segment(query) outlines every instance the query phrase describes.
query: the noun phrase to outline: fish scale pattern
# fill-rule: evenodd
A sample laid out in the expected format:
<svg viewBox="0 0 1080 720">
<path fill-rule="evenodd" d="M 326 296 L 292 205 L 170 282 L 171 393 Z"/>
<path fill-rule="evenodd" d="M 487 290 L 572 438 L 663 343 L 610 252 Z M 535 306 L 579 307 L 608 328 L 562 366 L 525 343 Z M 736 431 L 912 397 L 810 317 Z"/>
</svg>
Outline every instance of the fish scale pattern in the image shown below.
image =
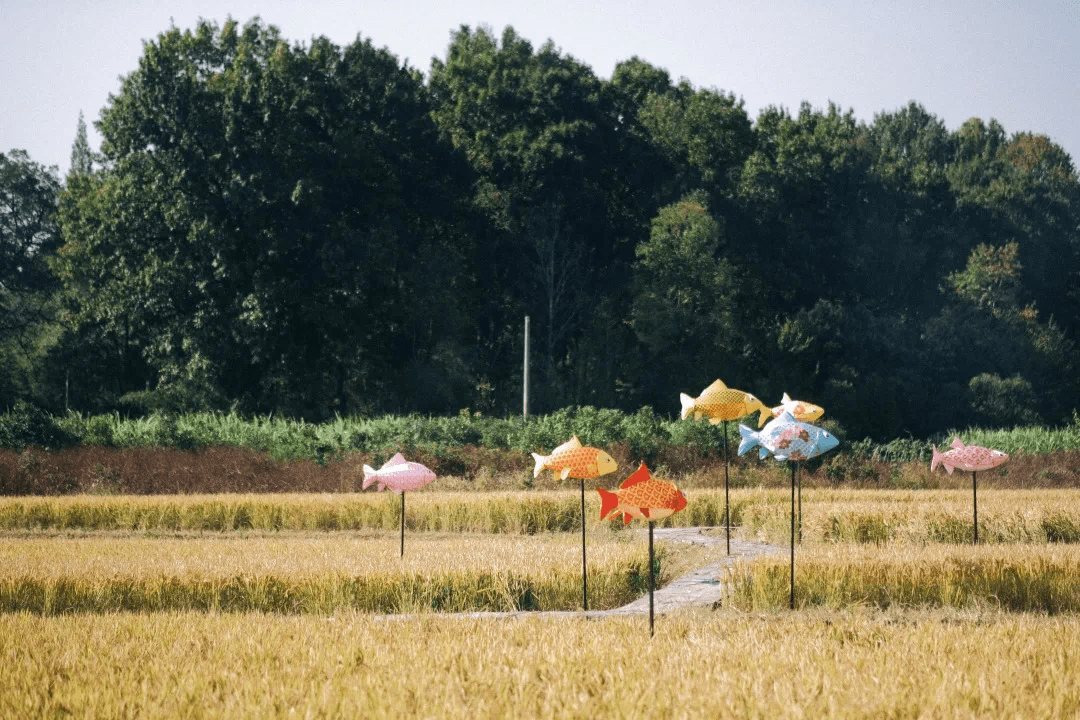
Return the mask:
<svg viewBox="0 0 1080 720">
<path fill-rule="evenodd" d="M 933 453 L 931 467 L 931 472 L 941 463 L 950 475 L 955 468 L 965 471 L 975 471 L 991 469 L 1003 463 L 1008 459 L 1008 455 L 1001 451 L 974 445 L 964 445 L 958 437 L 954 437 L 951 449 L 941 454 L 936 447 L 932 447 Z"/>
<path fill-rule="evenodd" d="M 558 476 L 579 479 L 593 479 L 617 470 L 617 466 L 614 460 L 605 452 L 596 448 L 581 445 L 575 436 L 572 440 L 557 448 L 548 457 L 532 454 L 536 464 L 534 471 L 534 478 L 543 469 L 550 469 Z"/>
<path fill-rule="evenodd" d="M 669 506 L 674 500 L 679 492 L 673 484 L 650 480 L 632 486 L 619 493 L 620 500 L 624 503 L 639 507 L 654 508 L 663 508 Z"/>
<path fill-rule="evenodd" d="M 640 467 L 622 483 L 620 490 L 613 492 L 600 488 L 598 492 L 601 500 L 601 519 L 617 519 L 622 514 L 624 523 L 628 523 L 634 518 L 652 520 L 663 519 L 685 508 L 687 500 L 684 494 L 672 483 L 652 478 L 646 466 L 643 462 Z"/>
<path fill-rule="evenodd" d="M 755 412 L 759 413 L 759 426 L 764 425 L 771 412 L 763 403 L 750 393 L 727 387 L 721 380 L 716 380 L 695 399 L 685 394 L 679 394 L 682 405 L 682 418 L 692 417 L 696 420 L 706 416 L 713 425 L 723 421 L 739 419 Z"/>
</svg>

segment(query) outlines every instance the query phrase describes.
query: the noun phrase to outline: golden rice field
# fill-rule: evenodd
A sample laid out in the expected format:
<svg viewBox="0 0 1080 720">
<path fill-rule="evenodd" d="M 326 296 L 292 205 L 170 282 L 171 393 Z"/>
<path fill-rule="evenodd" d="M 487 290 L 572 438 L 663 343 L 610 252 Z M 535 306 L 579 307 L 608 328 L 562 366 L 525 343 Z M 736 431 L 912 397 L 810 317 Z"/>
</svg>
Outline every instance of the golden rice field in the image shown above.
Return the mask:
<svg viewBox="0 0 1080 720">
<path fill-rule="evenodd" d="M 980 546 L 970 545 L 971 494 L 962 490 L 875 491 L 803 488 L 803 541 L 796 549 L 796 611 L 788 611 L 788 555 L 742 562 L 732 574 L 732 591 L 719 606 L 661 616 L 650 640 L 646 618 L 542 614 L 484 619 L 447 612 L 580 608 L 580 497 L 576 491 L 462 493 L 422 491 L 407 494 L 405 558 L 399 558 L 399 499 L 387 494 L 0 498 L 0 717 L 711 717 L 1072 718 L 1080 711 L 1080 490 L 982 490 L 979 494 Z M 622 605 L 647 589 L 648 565 L 643 526 L 598 522 L 599 502 L 588 492 L 589 609 Z M 737 536 L 788 545 L 790 489 L 732 490 L 732 514 Z M 660 544 L 661 581 L 720 558 L 723 549 Z M 672 518 L 678 525 L 718 524 L 723 515 L 723 490 L 691 490 L 687 511 Z"/>
<path fill-rule="evenodd" d="M 581 608 L 581 537 L 569 534 L 536 536 L 423 534 L 405 537 L 405 554 L 402 558 L 399 536 L 391 534 L 288 533 L 279 535 L 164 537 L 117 535 L 8 537 L 0 542 L 0 612 L 26 611 L 48 615 L 76 612 L 247 611 L 330 614 L 342 610 L 383 613 L 543 610 L 572 610 Z M 624 534 L 596 533 L 588 549 L 590 609 L 607 609 L 629 603 L 648 589 L 647 545 Z M 666 581 L 670 573 L 662 563 L 659 578 Z"/>
<path fill-rule="evenodd" d="M 845 490 L 804 488 L 802 492 L 802 538 L 804 542 L 888 544 L 971 543 L 973 526 L 973 501 L 971 489 L 961 490 Z M 1080 543 L 1080 489 L 1008 490 L 980 489 L 978 495 L 979 540 L 984 543 Z M 787 543 L 790 532 L 791 492 L 790 488 L 745 490 L 732 494 L 733 512 L 747 535 L 779 544 Z"/>
<path fill-rule="evenodd" d="M 335 531 L 396 530 L 400 523 L 400 498 L 389 493 L 334 494 L 263 494 L 29 497 L 0 497 L 0 531 L 114 530 L 147 533 L 252 531 Z M 878 543 L 962 543 L 970 540 L 972 513 L 971 490 L 844 490 L 803 488 L 803 541 Z M 426 490 L 407 494 L 405 523 L 408 531 L 507 534 L 566 533 L 580 528 L 580 495 L 578 490 L 499 492 L 444 492 Z M 1053 542 L 1080 543 L 1080 489 L 986 490 L 979 492 L 980 539 L 987 542 Z M 748 536 L 783 544 L 789 533 L 790 490 L 782 488 L 731 489 L 730 518 Z M 724 523 L 724 494 L 722 489 L 687 490 L 688 508 L 656 525 L 660 527 L 716 526 Z M 600 505 L 596 491 L 586 489 L 586 516 L 589 527 L 618 527 L 598 519 Z"/>
<path fill-rule="evenodd" d="M 1003 545 L 895 547 L 882 548 L 846 545 L 806 545 L 796 548 L 795 571 L 795 607 L 818 607 L 843 608 L 867 606 L 912 608 L 917 607 L 989 608 L 1023 612 L 1072 613 L 1080 611 L 1080 546 Z M 748 610 L 788 607 L 790 599 L 790 563 L 788 555 L 741 564 L 735 575 L 734 591 L 729 601 L 732 606 Z"/>
<path fill-rule="evenodd" d="M 323 617 L 244 613 L 136 613 L 42 617 L 29 614 L 0 615 L 0 717 L 228 718 L 465 718 L 599 717 L 611 718 L 1075 718 L 1080 712 L 1080 625 L 1071 617 L 992 612 L 884 612 L 856 609 L 766 613 L 696 612 L 658 619 L 656 636 L 650 640 L 642 618 L 575 619 L 571 618 L 460 619 L 433 615 L 390 621 L 352 612 Z"/>
</svg>

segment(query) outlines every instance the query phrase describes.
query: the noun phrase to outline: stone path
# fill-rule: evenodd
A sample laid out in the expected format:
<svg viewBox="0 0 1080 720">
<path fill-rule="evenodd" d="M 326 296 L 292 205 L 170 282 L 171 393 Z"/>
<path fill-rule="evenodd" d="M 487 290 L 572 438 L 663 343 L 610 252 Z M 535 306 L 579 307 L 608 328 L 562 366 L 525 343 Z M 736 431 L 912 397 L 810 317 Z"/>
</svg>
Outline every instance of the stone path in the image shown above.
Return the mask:
<svg viewBox="0 0 1080 720">
<path fill-rule="evenodd" d="M 737 561 L 763 555 L 783 553 L 786 548 L 757 542 L 733 539 L 731 541 L 731 553 L 722 560 L 690 572 L 654 592 L 654 605 L 656 614 L 661 614 L 682 608 L 694 606 L 711 606 L 718 602 L 726 592 L 725 579 L 729 570 Z M 675 542 L 713 546 L 725 546 L 726 536 L 723 527 L 668 528 L 654 529 L 654 542 Z M 647 594 L 627 605 L 600 613 L 604 615 L 649 614 L 649 598 Z"/>
<path fill-rule="evenodd" d="M 706 606 L 710 607 L 720 600 L 727 590 L 725 583 L 727 572 L 737 561 L 765 555 L 780 554 L 789 551 L 786 547 L 751 541 L 733 539 L 731 541 L 731 553 L 722 560 L 698 569 L 674 580 L 664 587 L 654 591 L 654 607 L 656 615 L 660 615 L 684 608 Z M 629 604 L 611 610 L 569 611 L 529 611 L 457 613 L 446 615 L 467 618 L 503 618 L 549 616 L 581 617 L 596 618 L 632 615 L 647 615 L 649 611 L 649 598 L 646 594 Z M 654 528 L 654 542 L 673 542 L 695 544 L 706 546 L 724 546 L 726 539 L 724 527 L 692 527 L 688 528 Z M 387 615 L 385 619 L 406 619 L 412 615 Z M 647 530 L 641 530 L 642 535 L 647 535 Z"/>
</svg>

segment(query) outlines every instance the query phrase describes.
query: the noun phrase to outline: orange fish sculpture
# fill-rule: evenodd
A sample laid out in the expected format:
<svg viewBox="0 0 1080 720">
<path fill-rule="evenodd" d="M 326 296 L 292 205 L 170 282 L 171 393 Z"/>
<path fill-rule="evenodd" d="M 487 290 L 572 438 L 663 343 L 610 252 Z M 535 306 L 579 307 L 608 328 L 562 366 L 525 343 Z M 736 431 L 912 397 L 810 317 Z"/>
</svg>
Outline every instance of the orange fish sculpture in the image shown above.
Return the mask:
<svg viewBox="0 0 1080 720">
<path fill-rule="evenodd" d="M 773 407 L 771 411 L 773 417 L 778 417 L 786 411 L 792 415 L 796 421 L 808 423 L 812 423 L 824 414 L 824 409 L 817 405 L 808 402 L 797 400 L 792 400 L 788 394 L 784 392 L 780 406 Z"/>
<path fill-rule="evenodd" d="M 716 425 L 723 421 L 740 419 L 755 412 L 759 412 L 759 427 L 763 426 L 771 416 L 771 410 L 752 394 L 739 390 L 729 388 L 718 378 L 695 399 L 684 393 L 679 394 L 682 407 L 681 418 L 685 419 L 692 414 L 695 420 L 699 420 L 702 416 L 706 416 L 711 424 Z"/>
<path fill-rule="evenodd" d="M 635 518 L 653 521 L 668 517 L 685 508 L 687 504 L 686 496 L 672 483 L 652 478 L 647 466 L 642 462 L 639 468 L 624 481 L 617 492 L 612 492 L 601 488 L 597 488 L 601 501 L 601 519 L 617 519 L 621 513 L 625 525 Z"/>
<path fill-rule="evenodd" d="M 591 479 L 614 472 L 618 466 L 610 455 L 599 449 L 582 445 L 575 434 L 571 440 L 559 446 L 548 456 L 532 453 L 535 464 L 534 469 L 534 479 L 545 469 L 550 469 L 563 480 L 571 477 L 577 479 Z"/>
</svg>

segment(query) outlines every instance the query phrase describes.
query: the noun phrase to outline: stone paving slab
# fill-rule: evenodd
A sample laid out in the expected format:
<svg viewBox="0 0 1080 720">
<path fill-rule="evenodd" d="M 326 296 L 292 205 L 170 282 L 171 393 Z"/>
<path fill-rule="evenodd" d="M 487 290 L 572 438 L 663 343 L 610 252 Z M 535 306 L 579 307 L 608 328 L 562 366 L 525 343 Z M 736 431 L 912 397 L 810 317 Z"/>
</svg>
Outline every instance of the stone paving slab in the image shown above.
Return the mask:
<svg viewBox="0 0 1080 720">
<path fill-rule="evenodd" d="M 690 572 L 654 592 L 654 607 L 657 615 L 688 607 L 699 606 L 711 606 L 720 601 L 728 589 L 726 580 L 729 569 L 738 561 L 764 555 L 783 553 L 784 547 L 732 538 L 731 543 L 731 553 L 722 560 Z M 698 527 L 694 528 L 666 528 L 654 529 L 654 542 L 677 542 L 707 546 L 723 545 L 727 542 L 724 527 Z M 649 610 L 649 598 L 647 594 L 627 605 L 607 611 L 606 615 L 647 614 Z"/>
</svg>

